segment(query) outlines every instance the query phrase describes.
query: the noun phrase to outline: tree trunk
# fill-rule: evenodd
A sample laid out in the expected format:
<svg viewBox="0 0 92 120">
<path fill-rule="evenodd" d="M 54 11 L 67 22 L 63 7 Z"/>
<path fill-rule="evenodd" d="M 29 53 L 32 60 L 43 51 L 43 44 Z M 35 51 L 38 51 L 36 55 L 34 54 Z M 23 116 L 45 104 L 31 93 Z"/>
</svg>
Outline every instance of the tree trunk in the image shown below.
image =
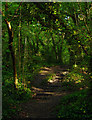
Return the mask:
<svg viewBox="0 0 92 120">
<path fill-rule="evenodd" d="M 58 62 L 61 63 L 62 63 L 61 55 L 62 51 L 62 46 L 59 47 L 58 45 Z"/>
<path fill-rule="evenodd" d="M 59 43 L 61 41 L 60 45 L 60 48 L 58 45 L 58 61 L 61 63 L 63 63 L 62 56 L 63 58 L 62 53 L 62 49 L 63 41 L 65 37 L 65 33 L 63 33 L 62 36 L 62 42 L 61 39 L 60 35 L 59 38 Z"/>
<path fill-rule="evenodd" d="M 73 50 L 72 52 L 70 48 L 69 47 L 70 57 L 70 67 L 72 67 L 75 63 L 75 55 L 74 57 L 75 53 L 74 55 Z"/>
<path fill-rule="evenodd" d="M 57 51 L 56 50 L 56 46 L 53 36 L 52 37 L 53 48 L 55 53 L 56 61 L 58 60 Z M 51 34 L 52 36 L 52 33 Z"/>
<path fill-rule="evenodd" d="M 17 88 L 18 81 L 17 76 L 16 63 L 16 58 L 13 47 L 13 33 L 10 22 L 8 22 L 5 18 L 5 21 L 7 25 L 9 37 L 9 49 L 11 53 L 13 63 L 13 67 L 14 77 L 14 87 Z"/>
<path fill-rule="evenodd" d="M 22 78 L 22 82 L 25 88 L 26 86 L 27 88 L 25 81 L 25 68 L 27 55 L 27 37 L 25 37 L 25 41 L 24 52 L 23 65 L 23 73 Z"/>
<path fill-rule="evenodd" d="M 20 50 L 21 44 L 21 7 L 20 9 L 20 15 L 19 28 L 19 46 L 18 44 L 19 50 L 19 82 L 21 82 L 21 48 Z"/>
</svg>

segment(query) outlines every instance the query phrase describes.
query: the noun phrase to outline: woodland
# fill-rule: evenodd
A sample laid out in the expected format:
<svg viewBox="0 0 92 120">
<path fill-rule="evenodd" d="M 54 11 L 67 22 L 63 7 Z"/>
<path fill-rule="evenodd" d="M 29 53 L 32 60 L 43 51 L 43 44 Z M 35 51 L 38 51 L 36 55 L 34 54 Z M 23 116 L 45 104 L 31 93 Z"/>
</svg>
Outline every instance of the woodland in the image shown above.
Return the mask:
<svg viewBox="0 0 92 120">
<path fill-rule="evenodd" d="M 33 119 L 46 118 L 68 119 L 72 120 L 76 119 L 81 120 L 85 119 L 88 120 L 92 120 L 92 3 L 90 2 L 3 2 L 2 5 L 2 59 L 2 120 L 19 119 L 25 119 L 29 118 Z"/>
</svg>

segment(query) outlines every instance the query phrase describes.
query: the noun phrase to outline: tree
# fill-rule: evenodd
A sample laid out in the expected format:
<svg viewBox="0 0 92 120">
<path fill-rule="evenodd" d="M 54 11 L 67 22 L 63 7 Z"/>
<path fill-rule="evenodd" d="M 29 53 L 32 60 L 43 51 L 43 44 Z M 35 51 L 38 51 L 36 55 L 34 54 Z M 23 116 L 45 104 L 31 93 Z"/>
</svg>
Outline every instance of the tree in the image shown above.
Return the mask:
<svg viewBox="0 0 92 120">
<path fill-rule="evenodd" d="M 14 38 L 14 33 L 13 33 L 12 26 L 11 26 L 11 21 L 8 21 L 8 18 L 3 19 L 5 20 L 5 23 L 6 23 L 8 30 L 8 35 L 9 35 L 9 49 L 11 53 L 11 56 L 12 56 L 12 61 L 13 61 L 13 72 L 14 72 L 14 87 L 17 88 L 17 84 L 18 84 L 18 78 L 17 78 L 17 69 L 16 69 L 16 56 L 14 51 L 14 48 L 13 48 L 13 38 Z M 6 13 L 5 14 L 7 14 L 7 11 L 8 11 L 8 3 L 5 4 L 5 11 Z M 7 16 L 5 16 L 4 13 L 3 16 L 7 17 Z M 17 13 L 18 9 L 16 10 Z M 15 17 L 13 16 L 12 19 Z M 21 4 L 19 5 L 19 8 Z M 9 15 L 8 15 L 9 16 Z"/>
<path fill-rule="evenodd" d="M 42 60 L 49 63 L 53 63 L 68 64 L 72 66 L 75 64 L 80 64 L 78 65 L 85 64 L 86 66 L 90 66 L 91 64 L 91 45 L 91 3 L 38 3 L 32 2 L 34 3 L 22 3 L 22 7 L 20 3 L 13 4 L 15 3 L 4 3 L 3 6 L 5 6 L 6 12 L 3 8 L 3 12 L 5 12 L 5 17 L 3 14 L 3 18 L 5 19 L 8 29 L 10 38 L 9 39 L 11 44 L 10 45 L 10 50 L 12 55 L 13 65 L 14 65 L 13 69 L 17 68 L 16 69 L 14 73 L 14 77 L 18 72 L 18 79 L 25 74 L 30 74 L 30 71 L 34 71 L 29 68 L 34 69 L 31 67 L 39 61 Z M 27 63 L 28 65 L 30 67 L 27 67 Z M 8 26 L 11 25 L 11 28 Z M 17 78 L 16 76 L 16 80 L 17 82 Z M 14 37 L 13 35 L 14 32 Z M 6 39 L 5 35 L 4 36 Z"/>
</svg>

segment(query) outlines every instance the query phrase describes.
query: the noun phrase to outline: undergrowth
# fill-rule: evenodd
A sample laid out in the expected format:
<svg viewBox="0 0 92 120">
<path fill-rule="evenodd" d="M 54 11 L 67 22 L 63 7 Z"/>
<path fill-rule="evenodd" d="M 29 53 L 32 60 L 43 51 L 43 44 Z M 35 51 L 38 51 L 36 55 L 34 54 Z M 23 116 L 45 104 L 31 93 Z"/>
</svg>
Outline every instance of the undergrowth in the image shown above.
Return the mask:
<svg viewBox="0 0 92 120">
<path fill-rule="evenodd" d="M 57 118 L 67 119 L 72 120 L 76 119 L 81 120 L 92 120 L 92 96 L 90 90 L 90 83 L 91 77 L 92 75 L 86 70 L 82 68 L 77 66 L 78 67 L 73 67 L 73 68 L 64 78 L 64 82 L 63 80 L 62 85 L 63 89 L 65 86 L 65 90 L 71 90 L 72 93 L 69 95 L 65 95 L 67 96 L 62 97 L 60 104 L 57 106 L 55 111 L 57 112 Z"/>
<path fill-rule="evenodd" d="M 30 89 L 25 87 L 20 83 L 17 90 L 14 89 L 13 84 L 11 79 L 9 82 L 8 78 L 5 82 L 5 84 L 6 85 L 2 86 L 2 92 L 3 90 L 2 94 L 3 92 L 2 97 L 2 109 L 3 107 L 2 112 L 2 117 L 3 115 L 2 120 L 3 120 L 12 118 L 18 115 L 18 112 L 21 110 L 19 104 L 20 103 L 24 102 L 30 99 L 31 98 L 33 93 L 32 93 Z"/>
<path fill-rule="evenodd" d="M 88 90 L 81 90 L 83 91 L 79 91 L 63 97 L 61 100 L 60 104 L 58 104 L 60 105 L 56 107 L 56 111 L 58 111 L 57 117 L 60 118 L 65 118 L 73 120 L 73 119 L 84 120 L 84 119 L 87 120 L 92 120 L 91 117 L 92 119 L 92 103 L 88 97 L 90 98 L 91 97 L 91 101 L 92 100 L 92 96 L 90 96 L 88 96 Z"/>
</svg>

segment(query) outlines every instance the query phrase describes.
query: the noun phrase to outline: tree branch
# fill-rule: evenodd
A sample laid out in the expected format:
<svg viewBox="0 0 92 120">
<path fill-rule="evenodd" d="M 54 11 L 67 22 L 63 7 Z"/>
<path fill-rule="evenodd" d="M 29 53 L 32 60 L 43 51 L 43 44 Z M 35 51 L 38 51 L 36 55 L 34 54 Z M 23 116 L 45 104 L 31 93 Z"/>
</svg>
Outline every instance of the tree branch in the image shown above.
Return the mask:
<svg viewBox="0 0 92 120">
<path fill-rule="evenodd" d="M 10 22 L 14 19 L 15 15 L 15 13 L 16 15 L 19 9 L 22 4 L 22 1 L 17 9 L 16 9 L 14 14 L 10 21 Z"/>
</svg>

